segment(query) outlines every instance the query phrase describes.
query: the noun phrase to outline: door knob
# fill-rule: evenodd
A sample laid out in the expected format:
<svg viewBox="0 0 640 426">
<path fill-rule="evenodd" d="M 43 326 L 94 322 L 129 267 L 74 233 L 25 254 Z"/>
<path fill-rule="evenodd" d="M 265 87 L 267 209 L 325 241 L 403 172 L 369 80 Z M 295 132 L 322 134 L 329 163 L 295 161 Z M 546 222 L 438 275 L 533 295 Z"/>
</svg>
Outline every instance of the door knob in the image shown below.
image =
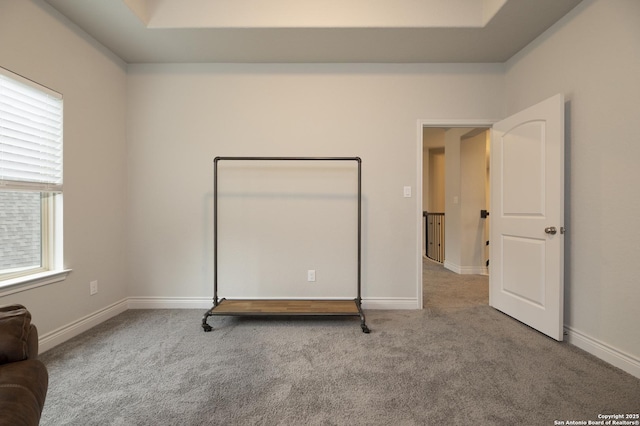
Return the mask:
<svg viewBox="0 0 640 426">
<path fill-rule="evenodd" d="M 554 235 L 558 232 L 557 231 L 556 227 L 552 227 L 547 227 L 544 229 L 545 233 L 549 234 Z"/>
</svg>

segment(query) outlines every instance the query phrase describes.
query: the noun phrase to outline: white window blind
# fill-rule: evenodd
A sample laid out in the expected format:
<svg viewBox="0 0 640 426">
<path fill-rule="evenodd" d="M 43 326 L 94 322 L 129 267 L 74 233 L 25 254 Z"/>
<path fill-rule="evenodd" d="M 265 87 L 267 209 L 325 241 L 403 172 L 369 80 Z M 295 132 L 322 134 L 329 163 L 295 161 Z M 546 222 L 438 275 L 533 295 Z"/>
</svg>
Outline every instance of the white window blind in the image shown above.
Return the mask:
<svg viewBox="0 0 640 426">
<path fill-rule="evenodd" d="M 62 145 L 63 104 L 61 95 L 37 84 L 0 68 L 0 189 L 15 189 L 56 192 L 61 192 L 63 183 L 62 168 Z"/>
</svg>

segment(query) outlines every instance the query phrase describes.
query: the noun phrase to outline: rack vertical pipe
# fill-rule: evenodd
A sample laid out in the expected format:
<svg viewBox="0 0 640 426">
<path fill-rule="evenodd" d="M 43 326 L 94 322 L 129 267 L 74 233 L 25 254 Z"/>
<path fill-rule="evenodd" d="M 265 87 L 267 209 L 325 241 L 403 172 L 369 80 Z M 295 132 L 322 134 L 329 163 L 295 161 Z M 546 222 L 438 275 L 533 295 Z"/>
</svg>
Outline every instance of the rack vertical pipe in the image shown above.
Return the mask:
<svg viewBox="0 0 640 426">
<path fill-rule="evenodd" d="M 214 194 L 213 192 L 214 200 L 214 258 L 214 295 L 213 304 L 215 307 L 218 303 L 218 297 L 217 293 L 218 287 L 218 261 L 217 263 L 218 255 L 218 237 L 218 207 L 217 209 L 218 201 L 218 185 L 217 172 L 218 162 L 221 157 L 216 157 L 214 160 Z"/>
<path fill-rule="evenodd" d="M 358 305 L 361 306 L 361 225 L 361 213 L 362 207 L 361 194 L 362 190 L 361 185 L 361 167 L 362 161 L 360 157 L 355 157 L 358 164 L 357 201 L 357 216 L 358 214 L 357 221 L 357 278 L 357 297 Z"/>
</svg>

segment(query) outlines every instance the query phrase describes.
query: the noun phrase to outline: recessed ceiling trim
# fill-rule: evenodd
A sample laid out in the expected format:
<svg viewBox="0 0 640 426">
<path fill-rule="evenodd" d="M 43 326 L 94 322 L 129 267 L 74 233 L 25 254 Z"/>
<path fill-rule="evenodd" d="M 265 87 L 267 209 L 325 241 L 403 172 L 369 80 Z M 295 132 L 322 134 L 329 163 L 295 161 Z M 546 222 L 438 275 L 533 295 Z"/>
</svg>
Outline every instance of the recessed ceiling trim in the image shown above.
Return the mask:
<svg viewBox="0 0 640 426">
<path fill-rule="evenodd" d="M 123 0 L 124 3 L 139 20 L 146 26 L 148 25 L 150 16 L 150 9 L 149 0 Z"/>
<path fill-rule="evenodd" d="M 150 28 L 162 29 L 191 28 L 481 28 L 497 13 L 507 0 L 322 0 L 125 0 L 130 9 Z"/>
<path fill-rule="evenodd" d="M 491 20 L 505 4 L 508 0 L 483 0 L 483 26 L 487 25 Z"/>
</svg>

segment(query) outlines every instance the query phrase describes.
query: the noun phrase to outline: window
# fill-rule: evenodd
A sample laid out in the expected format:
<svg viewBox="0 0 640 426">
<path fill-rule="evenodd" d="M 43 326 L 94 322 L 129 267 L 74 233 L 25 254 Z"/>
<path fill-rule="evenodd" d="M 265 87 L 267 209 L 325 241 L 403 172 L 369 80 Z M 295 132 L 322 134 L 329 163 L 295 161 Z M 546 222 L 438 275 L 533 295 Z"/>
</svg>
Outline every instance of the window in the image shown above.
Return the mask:
<svg viewBox="0 0 640 426">
<path fill-rule="evenodd" d="M 24 282 L 31 278 L 48 275 L 62 269 L 62 190 L 63 101 L 60 94 L 0 67 L 0 287 Z"/>
</svg>

